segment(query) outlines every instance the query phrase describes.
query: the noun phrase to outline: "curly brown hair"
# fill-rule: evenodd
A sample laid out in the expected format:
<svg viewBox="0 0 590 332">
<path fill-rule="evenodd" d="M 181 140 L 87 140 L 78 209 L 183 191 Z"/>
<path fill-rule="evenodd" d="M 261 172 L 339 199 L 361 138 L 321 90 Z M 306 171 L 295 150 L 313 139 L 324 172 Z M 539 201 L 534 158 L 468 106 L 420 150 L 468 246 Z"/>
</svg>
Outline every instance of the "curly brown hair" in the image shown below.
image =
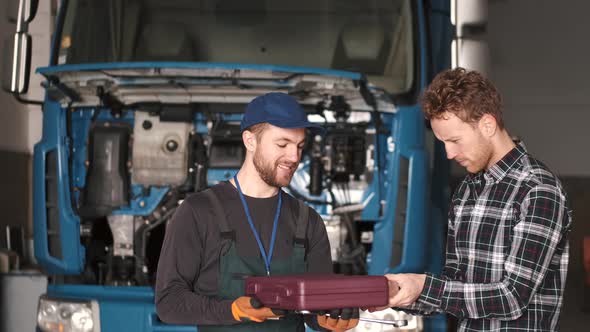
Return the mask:
<svg viewBox="0 0 590 332">
<path fill-rule="evenodd" d="M 472 124 L 477 123 L 484 114 L 491 114 L 496 120 L 497 124 L 500 129 L 504 128 L 502 113 L 502 99 L 500 94 L 492 82 L 476 71 L 469 71 L 461 67 L 440 72 L 426 89 L 422 97 L 421 102 L 426 119 L 430 120 L 433 118 L 442 118 L 445 112 L 453 113 L 463 121 Z"/>
</svg>

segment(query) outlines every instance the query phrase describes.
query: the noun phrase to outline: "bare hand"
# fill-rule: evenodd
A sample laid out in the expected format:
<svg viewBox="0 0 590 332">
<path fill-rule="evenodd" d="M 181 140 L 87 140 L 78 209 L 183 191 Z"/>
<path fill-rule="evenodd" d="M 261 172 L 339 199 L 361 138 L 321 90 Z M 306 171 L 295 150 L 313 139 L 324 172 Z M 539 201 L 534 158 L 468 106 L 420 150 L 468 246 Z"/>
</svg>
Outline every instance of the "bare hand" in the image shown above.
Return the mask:
<svg viewBox="0 0 590 332">
<path fill-rule="evenodd" d="M 422 274 L 387 274 L 386 277 L 389 280 L 390 290 L 389 307 L 404 307 L 413 304 L 419 297 L 424 287 L 426 275 Z M 399 285 L 399 292 L 392 292 L 392 285 Z"/>
<path fill-rule="evenodd" d="M 391 299 L 399 292 L 400 288 L 397 282 L 388 279 L 388 298 Z M 384 310 L 390 308 L 390 307 L 391 306 L 387 305 L 386 306 L 378 307 L 370 307 L 362 310 L 367 310 L 370 312 L 372 312 Z"/>
</svg>

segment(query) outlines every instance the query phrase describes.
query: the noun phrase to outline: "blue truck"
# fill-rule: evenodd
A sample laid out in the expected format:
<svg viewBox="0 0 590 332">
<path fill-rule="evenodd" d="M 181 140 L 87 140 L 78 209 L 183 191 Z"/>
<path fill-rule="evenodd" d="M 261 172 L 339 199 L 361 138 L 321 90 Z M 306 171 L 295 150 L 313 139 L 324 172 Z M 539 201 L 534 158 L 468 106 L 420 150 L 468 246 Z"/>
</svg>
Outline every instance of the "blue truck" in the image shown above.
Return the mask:
<svg viewBox="0 0 590 332">
<path fill-rule="evenodd" d="M 443 147 L 435 140 L 420 111 L 419 94 L 436 73 L 450 66 L 453 32 L 450 1 L 436 0 L 315 1 L 213 0 L 64 0 L 59 3 L 48 66 L 35 69 L 44 76 L 45 100 L 33 102 L 22 97 L 28 86 L 31 38 L 26 29 L 35 16 L 36 1 L 21 0 L 12 48 L 11 69 L 4 87 L 21 101 L 41 104 L 43 111 L 43 134 L 34 151 L 34 244 L 36 260 L 48 276 L 49 287 L 38 303 L 38 331 L 195 331 L 195 327 L 162 324 L 155 313 L 153 285 L 166 224 L 184 197 L 232 177 L 245 157 L 238 125 L 246 102 L 261 94 L 274 91 L 292 94 L 307 110 L 310 120 L 323 124 L 328 134 L 311 138 L 305 146 L 302 162 L 286 191 L 305 201 L 322 215 L 330 238 L 335 273 L 381 275 L 386 273 L 440 271 L 442 267 L 448 198 L 448 164 Z M 382 312 L 382 318 L 408 319 L 407 331 L 446 331 L 446 316 L 416 317 L 390 310 Z M 356 330 L 387 330 L 384 326 L 361 324 Z"/>
</svg>

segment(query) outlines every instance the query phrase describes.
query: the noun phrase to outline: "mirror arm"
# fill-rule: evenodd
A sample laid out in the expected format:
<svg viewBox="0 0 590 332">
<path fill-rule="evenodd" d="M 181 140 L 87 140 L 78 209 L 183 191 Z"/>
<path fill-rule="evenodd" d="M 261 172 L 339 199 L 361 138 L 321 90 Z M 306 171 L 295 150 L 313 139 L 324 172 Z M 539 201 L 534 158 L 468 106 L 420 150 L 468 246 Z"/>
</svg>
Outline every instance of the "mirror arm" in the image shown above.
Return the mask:
<svg viewBox="0 0 590 332">
<path fill-rule="evenodd" d="M 13 93 L 14 98 L 20 103 L 24 104 L 37 105 L 41 106 L 44 104 L 43 101 L 33 100 L 26 99 L 22 97 L 22 95 L 17 93 Z"/>
</svg>

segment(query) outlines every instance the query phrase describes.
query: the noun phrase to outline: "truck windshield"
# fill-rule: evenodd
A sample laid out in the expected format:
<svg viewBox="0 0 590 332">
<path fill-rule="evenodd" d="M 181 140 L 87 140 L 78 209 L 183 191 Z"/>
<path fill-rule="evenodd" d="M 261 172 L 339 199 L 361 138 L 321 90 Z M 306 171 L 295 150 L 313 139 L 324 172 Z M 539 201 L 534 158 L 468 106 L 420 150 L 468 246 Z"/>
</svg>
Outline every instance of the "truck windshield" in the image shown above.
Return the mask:
<svg viewBox="0 0 590 332">
<path fill-rule="evenodd" d="M 360 72 L 368 76 L 370 81 L 393 93 L 402 93 L 411 89 L 414 72 L 414 53 L 412 8 L 409 0 L 373 0 L 369 1 L 347 0 L 180 0 L 68 0 L 65 13 L 58 60 L 58 64 L 73 64 L 107 62 L 143 62 L 147 61 L 186 62 L 213 62 L 286 65 L 335 69 Z"/>
</svg>

